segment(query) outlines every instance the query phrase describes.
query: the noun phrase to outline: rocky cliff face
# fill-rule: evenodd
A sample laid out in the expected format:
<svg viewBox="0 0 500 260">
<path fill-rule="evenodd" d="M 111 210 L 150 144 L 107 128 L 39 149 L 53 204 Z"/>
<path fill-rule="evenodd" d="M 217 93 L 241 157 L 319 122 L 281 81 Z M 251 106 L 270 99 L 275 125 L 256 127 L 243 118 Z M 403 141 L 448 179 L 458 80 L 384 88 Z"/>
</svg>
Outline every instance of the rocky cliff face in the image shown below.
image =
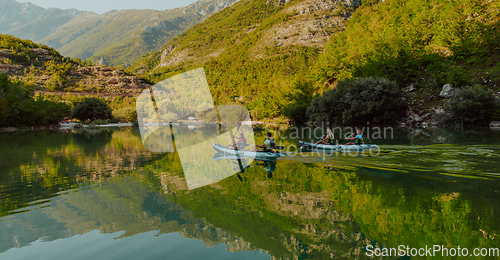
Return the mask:
<svg viewBox="0 0 500 260">
<path fill-rule="evenodd" d="M 306 0 L 294 5 L 290 4 L 283 12 L 295 15 L 297 18 L 274 26 L 264 34 L 262 41 L 269 43 L 275 41 L 276 46 L 280 46 L 299 45 L 321 47 L 327 43 L 331 34 L 344 29 L 344 21 L 349 17 L 349 13 L 343 10 L 346 8 L 354 8 L 360 5 L 361 1 L 356 1 L 344 0 L 340 1 L 332 0 L 327 0 L 319 2 L 312 0 Z M 283 5 L 287 2 L 282 2 L 278 1 L 278 5 Z"/>
<path fill-rule="evenodd" d="M 361 0 L 326 0 L 322 1 L 308 0 L 299 1 L 285 0 L 268 0 L 265 4 L 284 8 L 279 12 L 290 17 L 284 21 L 275 24 L 270 28 L 264 31 L 257 36 L 257 43 L 251 47 L 251 58 L 255 58 L 260 59 L 265 57 L 266 48 L 273 46 L 277 47 L 298 45 L 310 47 L 322 47 L 327 43 L 331 35 L 337 31 L 344 30 L 344 22 L 347 20 L 354 9 L 361 5 Z M 198 62 L 202 63 L 212 58 L 216 58 L 220 53 L 227 50 L 225 47 L 229 48 L 232 46 L 217 46 L 219 49 L 213 49 L 201 56 L 192 53 L 195 48 L 184 48 L 180 49 L 176 47 L 185 43 L 180 39 L 171 42 L 162 49 L 159 63 L 156 68 L 175 66 L 185 63 Z M 233 30 L 235 35 L 240 34 L 251 34 L 260 24 L 255 24 L 243 31 L 239 29 L 229 28 L 218 28 L 222 31 L 227 30 Z M 138 70 L 138 73 L 144 73 L 144 70 Z"/>
</svg>

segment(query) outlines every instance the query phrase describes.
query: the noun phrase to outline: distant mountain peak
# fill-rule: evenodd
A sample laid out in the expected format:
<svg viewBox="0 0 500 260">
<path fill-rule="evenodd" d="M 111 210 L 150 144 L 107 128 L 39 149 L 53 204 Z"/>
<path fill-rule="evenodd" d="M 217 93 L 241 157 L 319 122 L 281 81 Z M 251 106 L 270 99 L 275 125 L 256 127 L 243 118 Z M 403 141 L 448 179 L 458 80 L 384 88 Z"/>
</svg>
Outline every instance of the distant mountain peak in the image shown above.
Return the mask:
<svg viewBox="0 0 500 260">
<path fill-rule="evenodd" d="M 192 26 L 203 21 L 208 17 L 237 2 L 239 0 L 200 0 L 187 6 L 163 11 L 148 9 L 112 10 L 100 15 L 93 12 L 81 11 L 74 9 L 66 9 L 50 8 L 46 9 L 30 3 L 20 3 L 14 0 L 0 0 L 0 33 L 12 35 L 23 39 L 27 39 L 54 47 L 64 56 L 77 57 L 98 62 L 101 58 L 106 64 L 115 65 L 133 63 L 143 55 L 149 52 L 158 50 L 170 40 Z"/>
</svg>

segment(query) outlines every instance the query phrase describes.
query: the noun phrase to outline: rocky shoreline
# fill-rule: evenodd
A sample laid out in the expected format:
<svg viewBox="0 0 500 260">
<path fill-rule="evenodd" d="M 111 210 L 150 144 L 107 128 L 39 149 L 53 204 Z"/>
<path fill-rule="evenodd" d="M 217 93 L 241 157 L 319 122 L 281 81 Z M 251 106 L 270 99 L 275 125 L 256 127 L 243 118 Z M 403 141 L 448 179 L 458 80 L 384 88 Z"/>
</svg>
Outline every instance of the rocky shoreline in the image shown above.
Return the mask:
<svg viewBox="0 0 500 260">
<path fill-rule="evenodd" d="M 113 123 L 98 125 L 88 125 L 72 122 L 68 123 L 61 123 L 57 125 L 42 126 L 26 127 L 8 127 L 0 128 L 0 132 L 10 132 L 26 130 L 68 130 L 80 127 L 84 128 L 93 127 L 97 128 L 98 127 L 132 127 L 134 123 Z"/>
<path fill-rule="evenodd" d="M 26 130 L 70 130 L 76 128 L 88 128 L 117 127 L 132 127 L 135 125 L 132 123 L 113 123 L 98 125 L 88 125 L 72 122 L 67 123 L 62 123 L 58 125 L 43 126 L 29 127 L 23 127 L 19 128 L 15 127 L 6 127 L 0 128 L 0 132 L 10 132 Z M 417 124 L 413 123 L 409 124 L 400 123 L 398 126 L 402 127 L 406 127 L 415 129 L 431 127 L 436 127 L 439 125 L 434 122 L 429 123 L 426 121 L 421 121 Z M 500 121 L 492 121 L 489 125 L 490 128 L 495 131 L 500 131 Z M 252 123 L 252 125 L 262 125 L 267 123 L 257 121 Z M 195 126 L 197 124 L 186 124 Z"/>
<path fill-rule="evenodd" d="M 432 126 L 437 126 L 446 118 L 451 115 L 445 110 L 443 105 L 434 105 L 424 112 L 417 112 L 410 106 L 409 110 L 404 118 L 398 121 L 397 125 L 405 127 L 416 127 L 416 128 Z M 449 102 L 456 94 L 459 89 L 454 87 L 450 84 L 444 84 L 438 96 L 433 96 L 429 94 L 431 98 L 437 101 L 444 101 L 444 103 Z M 416 88 L 412 85 L 411 85 L 407 87 L 406 86 L 405 91 L 408 95 L 412 95 Z M 500 91 L 494 94 L 497 100 L 500 100 Z M 493 121 L 489 126 L 495 125 L 497 121 Z"/>
</svg>

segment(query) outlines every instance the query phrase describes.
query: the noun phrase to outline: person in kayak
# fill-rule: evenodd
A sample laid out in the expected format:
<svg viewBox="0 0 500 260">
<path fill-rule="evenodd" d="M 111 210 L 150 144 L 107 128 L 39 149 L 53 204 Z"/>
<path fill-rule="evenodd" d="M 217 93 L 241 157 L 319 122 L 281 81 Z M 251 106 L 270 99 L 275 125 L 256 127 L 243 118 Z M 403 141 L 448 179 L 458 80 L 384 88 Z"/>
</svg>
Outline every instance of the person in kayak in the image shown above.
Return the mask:
<svg viewBox="0 0 500 260">
<path fill-rule="evenodd" d="M 247 141 L 243 133 L 240 133 L 239 137 L 236 144 L 229 146 L 228 149 L 235 150 L 244 150 L 245 147 L 248 146 Z"/>
<path fill-rule="evenodd" d="M 276 144 L 273 138 L 272 139 L 272 135 L 269 131 L 267 134 L 267 137 L 263 145 L 254 145 L 257 147 L 262 149 L 264 150 L 257 150 L 255 151 L 264 152 L 271 152 L 276 148 Z"/>
<path fill-rule="evenodd" d="M 363 137 L 361 131 L 362 130 L 358 128 L 356 131 L 356 134 L 352 133 L 351 135 L 352 136 L 345 139 L 346 140 L 350 140 L 351 142 L 349 142 L 346 144 L 344 145 L 361 145 L 363 142 Z M 351 141 L 355 141 L 353 142 Z"/>
<path fill-rule="evenodd" d="M 334 137 L 332 132 L 328 127 L 327 132 L 327 134 L 323 136 L 324 137 L 320 140 L 316 142 L 316 144 L 333 145 L 334 145 Z"/>
</svg>

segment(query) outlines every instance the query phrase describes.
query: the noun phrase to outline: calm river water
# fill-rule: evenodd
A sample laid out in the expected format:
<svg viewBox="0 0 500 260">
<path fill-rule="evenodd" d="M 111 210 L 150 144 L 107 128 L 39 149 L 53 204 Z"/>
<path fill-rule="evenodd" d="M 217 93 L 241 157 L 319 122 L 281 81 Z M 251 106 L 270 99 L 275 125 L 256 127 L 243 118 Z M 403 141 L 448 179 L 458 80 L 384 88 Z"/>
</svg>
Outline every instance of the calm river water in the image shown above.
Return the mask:
<svg viewBox="0 0 500 260">
<path fill-rule="evenodd" d="M 389 250 L 403 246 L 411 256 L 417 249 L 438 246 L 435 259 L 456 259 L 458 246 L 462 255 L 466 249 L 470 256 L 459 258 L 468 259 L 475 249 L 500 248 L 500 132 L 487 128 L 463 129 L 394 129 L 393 134 L 382 139 L 366 139 L 364 143 L 375 143 L 381 147 L 377 153 L 323 155 L 319 153 L 304 153 L 279 159 L 273 166 L 256 161 L 242 173 L 233 175 L 213 184 L 188 190 L 178 153 L 154 153 L 144 149 L 138 129 L 132 128 L 78 130 L 74 132 L 38 131 L 0 133 L 0 259 L 331 259 L 364 259 L 377 252 L 374 248 Z M 287 149 L 307 137 L 288 130 L 276 141 Z M 256 132 L 255 139 L 259 143 L 263 141 L 265 131 Z M 415 259 L 433 259 L 428 254 Z M 267 173 L 272 168 L 272 178 Z"/>
</svg>

